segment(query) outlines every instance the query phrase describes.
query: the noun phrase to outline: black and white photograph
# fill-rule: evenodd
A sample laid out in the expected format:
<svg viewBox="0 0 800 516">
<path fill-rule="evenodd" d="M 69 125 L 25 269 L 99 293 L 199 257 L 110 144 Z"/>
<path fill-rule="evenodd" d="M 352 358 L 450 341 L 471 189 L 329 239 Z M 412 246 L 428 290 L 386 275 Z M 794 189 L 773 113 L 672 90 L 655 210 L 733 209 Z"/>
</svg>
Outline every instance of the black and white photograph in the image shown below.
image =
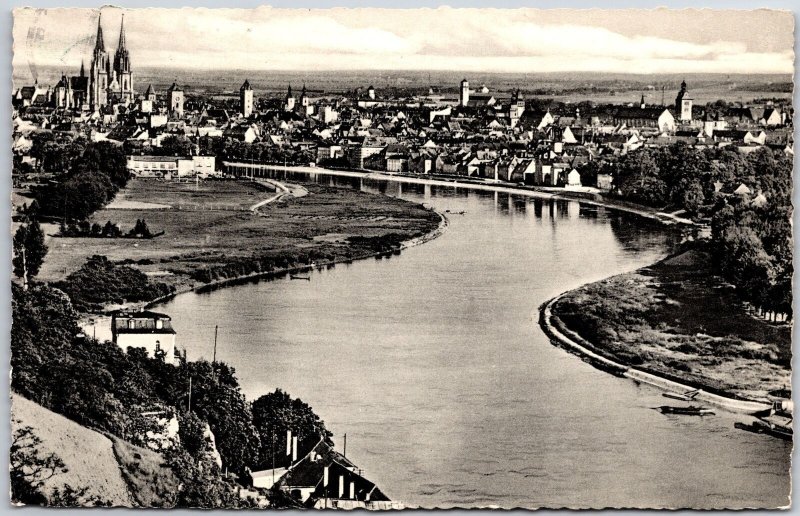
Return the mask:
<svg viewBox="0 0 800 516">
<path fill-rule="evenodd" d="M 16 8 L 5 11 L 13 19 L 10 79 L 10 343 L 9 512 L 24 506 L 241 509 L 790 509 L 793 438 L 792 330 L 795 13 L 779 9 L 543 9 L 531 7 L 248 7 L 159 7 Z"/>
</svg>

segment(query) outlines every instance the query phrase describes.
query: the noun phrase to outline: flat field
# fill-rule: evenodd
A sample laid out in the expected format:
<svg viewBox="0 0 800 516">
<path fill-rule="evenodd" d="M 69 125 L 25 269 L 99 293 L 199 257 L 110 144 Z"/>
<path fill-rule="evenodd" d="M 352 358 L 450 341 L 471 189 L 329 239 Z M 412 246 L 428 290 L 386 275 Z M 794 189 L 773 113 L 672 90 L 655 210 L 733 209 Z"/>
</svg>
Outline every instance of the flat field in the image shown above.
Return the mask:
<svg viewBox="0 0 800 516">
<path fill-rule="evenodd" d="M 39 277 L 48 281 L 61 279 L 81 266 L 89 256 L 97 254 L 119 262 L 125 262 L 179 289 L 195 286 L 199 283 L 188 276 L 198 269 L 217 269 L 251 260 L 270 259 L 293 264 L 297 257 L 312 255 L 336 259 L 360 256 L 370 250 L 361 243 L 348 241 L 350 237 L 384 237 L 388 235 L 401 235 L 405 238 L 417 237 L 432 230 L 439 224 L 439 216 L 419 205 L 398 199 L 346 189 L 310 184 L 304 185 L 310 194 L 299 198 L 287 197 L 261 207 L 254 213 L 249 207 L 274 195 L 274 191 L 254 183 L 235 181 L 206 181 L 197 186 L 193 183 L 175 183 L 134 178 L 109 206 L 93 214 L 92 221 L 103 225 L 108 221 L 117 224 L 126 232 L 133 227 L 137 219 L 144 219 L 152 233 L 164 233 L 154 239 L 48 238 L 49 251 Z M 52 227 L 45 232 L 55 232 Z"/>
<path fill-rule="evenodd" d="M 764 399 L 770 391 L 791 387 L 791 325 L 766 322 L 747 308 L 736 295 L 734 288 L 712 273 L 708 254 L 698 249 L 692 249 L 643 269 L 584 286 L 568 293 L 553 305 L 553 312 L 562 323 L 592 344 L 599 353 L 626 364 L 685 381 L 695 385 L 752 399 Z"/>
</svg>

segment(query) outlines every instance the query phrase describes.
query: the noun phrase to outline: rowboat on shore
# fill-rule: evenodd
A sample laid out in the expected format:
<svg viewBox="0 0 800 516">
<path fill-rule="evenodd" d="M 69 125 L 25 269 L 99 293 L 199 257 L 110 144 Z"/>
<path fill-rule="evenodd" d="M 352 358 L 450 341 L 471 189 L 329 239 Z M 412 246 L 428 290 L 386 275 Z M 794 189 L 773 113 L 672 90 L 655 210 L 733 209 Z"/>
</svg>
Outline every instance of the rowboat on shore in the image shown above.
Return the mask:
<svg viewBox="0 0 800 516">
<path fill-rule="evenodd" d="M 714 411 L 708 408 L 692 406 L 685 407 L 667 406 L 660 406 L 655 409 L 665 414 L 695 415 L 703 416 L 704 415 L 713 415 Z"/>
<path fill-rule="evenodd" d="M 682 393 L 671 392 L 667 392 L 663 393 L 663 396 L 668 398 L 680 400 L 685 401 L 692 401 L 698 395 L 700 391 L 699 389 L 692 390 Z"/>
<path fill-rule="evenodd" d="M 736 422 L 734 425 L 735 428 L 755 433 L 758 433 L 768 435 L 789 441 L 793 441 L 793 431 L 791 426 L 772 424 L 766 421 L 760 419 L 751 424 Z"/>
<path fill-rule="evenodd" d="M 305 276 L 295 275 L 290 274 L 290 279 L 295 280 L 305 280 L 310 281 L 311 278 L 309 276 Z"/>
</svg>

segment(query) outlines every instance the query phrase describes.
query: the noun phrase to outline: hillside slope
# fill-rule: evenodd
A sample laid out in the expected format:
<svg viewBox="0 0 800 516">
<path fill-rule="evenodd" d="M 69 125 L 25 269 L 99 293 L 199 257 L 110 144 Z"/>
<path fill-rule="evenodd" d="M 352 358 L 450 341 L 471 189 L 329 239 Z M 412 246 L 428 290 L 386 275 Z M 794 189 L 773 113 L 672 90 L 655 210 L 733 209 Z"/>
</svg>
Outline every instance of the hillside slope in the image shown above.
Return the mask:
<svg viewBox="0 0 800 516">
<path fill-rule="evenodd" d="M 28 426 L 41 441 L 36 453 L 41 457 L 54 453 L 64 462 L 66 470 L 46 481 L 43 491 L 50 492 L 66 485 L 78 490 L 86 489 L 84 498 L 98 500 L 105 504 L 115 506 L 157 506 L 166 505 L 154 491 L 171 490 L 175 488 L 175 480 L 169 469 L 164 467 L 162 457 L 154 452 L 138 447 L 117 439 L 113 440 L 100 433 L 80 425 L 33 402 L 15 394 L 11 394 L 12 432 Z"/>
</svg>

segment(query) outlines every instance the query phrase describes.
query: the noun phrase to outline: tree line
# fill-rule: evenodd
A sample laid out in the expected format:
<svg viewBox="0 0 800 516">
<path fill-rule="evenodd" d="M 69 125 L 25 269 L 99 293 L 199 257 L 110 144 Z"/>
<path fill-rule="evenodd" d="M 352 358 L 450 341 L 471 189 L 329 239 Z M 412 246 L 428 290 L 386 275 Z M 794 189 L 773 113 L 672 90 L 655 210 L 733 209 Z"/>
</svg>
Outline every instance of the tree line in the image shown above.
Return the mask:
<svg viewBox="0 0 800 516">
<path fill-rule="evenodd" d="M 740 296 L 773 320 L 791 319 L 791 288 L 793 248 L 791 228 L 792 208 L 792 156 L 766 147 L 746 154 L 729 147 L 698 149 L 680 143 L 676 145 L 656 148 L 642 148 L 624 155 L 615 161 L 597 161 L 582 167 L 581 174 L 588 179 L 599 173 L 613 173 L 613 196 L 667 211 L 684 210 L 692 218 L 710 223 L 712 228 L 711 249 L 716 268 L 722 276 L 736 286 Z M 739 185 L 745 185 L 747 189 L 734 194 Z"/>
<path fill-rule="evenodd" d="M 34 139 L 31 155 L 39 158 L 41 167 L 46 171 L 56 173 L 55 178 L 47 183 L 33 188 L 32 192 L 38 205 L 38 215 L 68 221 L 76 221 L 83 220 L 112 199 L 119 189 L 126 185 L 129 177 L 126 165 L 126 158 L 122 147 L 109 142 L 90 142 L 81 137 L 73 138 L 57 137 L 49 133 L 43 133 Z"/>
</svg>

